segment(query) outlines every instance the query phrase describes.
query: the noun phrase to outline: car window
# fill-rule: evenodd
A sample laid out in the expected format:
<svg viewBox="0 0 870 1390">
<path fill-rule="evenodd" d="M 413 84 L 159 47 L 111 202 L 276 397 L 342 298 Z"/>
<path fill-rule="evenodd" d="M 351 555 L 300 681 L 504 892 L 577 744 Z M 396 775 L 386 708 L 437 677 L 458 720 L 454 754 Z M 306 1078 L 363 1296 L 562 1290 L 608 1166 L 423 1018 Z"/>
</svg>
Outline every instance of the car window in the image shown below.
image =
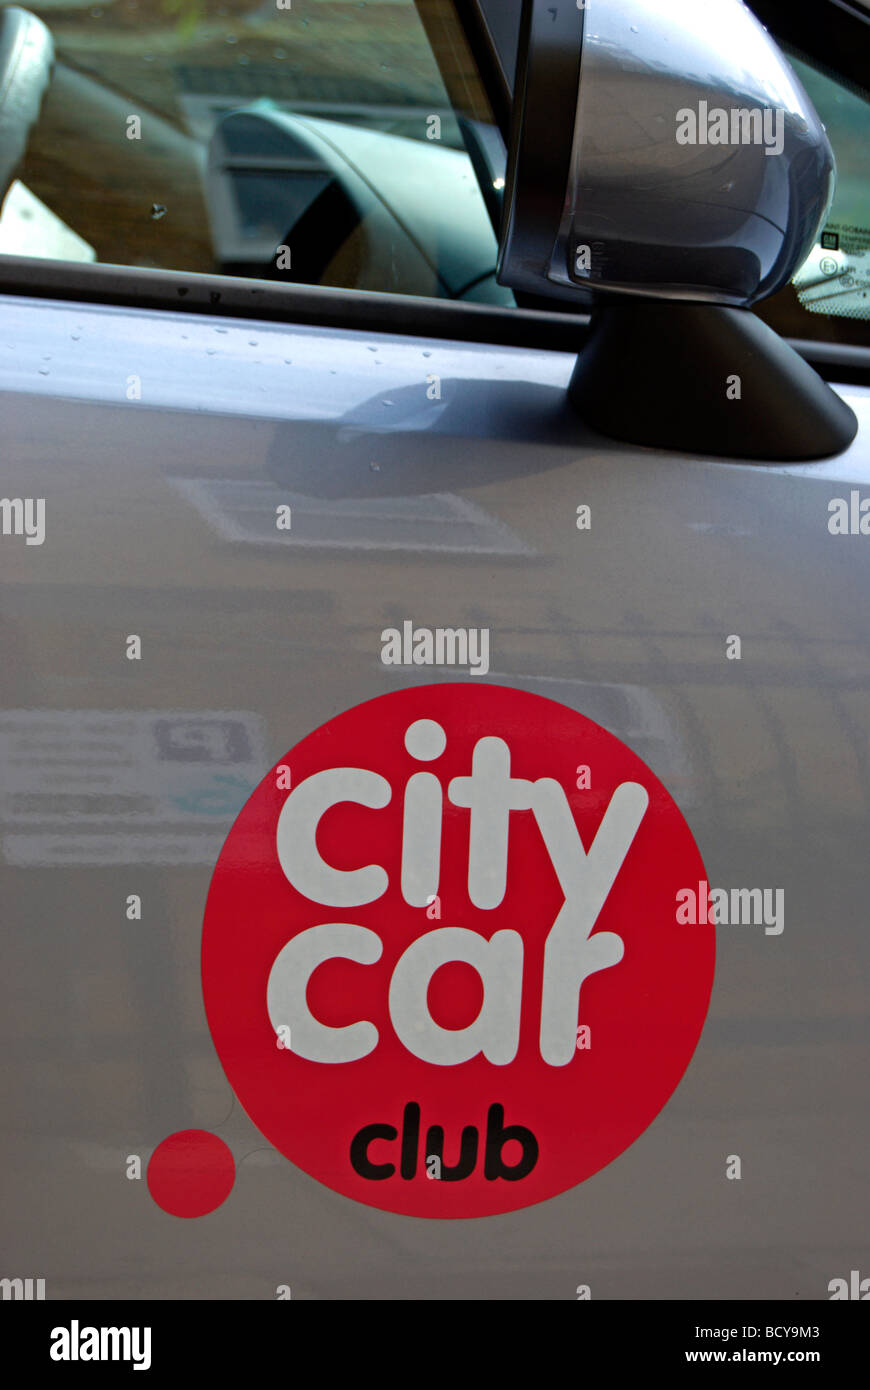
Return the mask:
<svg viewBox="0 0 870 1390">
<path fill-rule="evenodd" d="M 288 282 L 510 303 L 513 297 L 495 283 L 497 236 L 465 142 L 471 132 L 492 128 L 492 116 L 452 10 L 437 0 L 108 0 L 96 5 L 74 0 L 37 0 L 29 7 L 49 28 L 56 52 L 52 77 L 14 182 L 5 192 L 0 228 L 0 252 L 172 270 L 251 276 Z"/>
<path fill-rule="evenodd" d="M 838 176 L 833 206 L 815 249 L 794 280 L 800 304 L 810 313 L 870 322 L 870 158 L 870 101 L 795 57 L 791 59 L 824 123 L 836 155 Z"/>
<path fill-rule="evenodd" d="M 870 347 L 870 106 L 870 93 L 828 71 L 821 71 L 805 52 L 798 53 L 789 44 L 782 45 L 824 124 L 835 154 L 837 165 L 837 187 L 831 210 L 811 253 L 788 287 L 758 307 L 758 313 L 780 331 L 795 338 L 825 340 Z"/>
</svg>

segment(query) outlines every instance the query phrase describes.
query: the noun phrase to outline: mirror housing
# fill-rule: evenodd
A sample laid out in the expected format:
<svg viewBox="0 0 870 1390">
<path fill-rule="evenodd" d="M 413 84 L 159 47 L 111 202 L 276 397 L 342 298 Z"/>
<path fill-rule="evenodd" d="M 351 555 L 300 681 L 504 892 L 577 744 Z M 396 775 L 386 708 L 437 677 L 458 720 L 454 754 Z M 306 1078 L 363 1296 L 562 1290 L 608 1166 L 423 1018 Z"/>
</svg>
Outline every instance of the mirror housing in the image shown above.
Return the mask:
<svg viewBox="0 0 870 1390">
<path fill-rule="evenodd" d="M 809 255 L 829 212 L 835 188 L 835 158 L 819 117 L 783 54 L 740 0 L 583 0 L 554 7 L 543 0 L 524 0 L 498 280 L 521 293 L 563 301 L 593 314 L 591 342 L 579 360 L 570 395 L 586 420 L 601 432 L 640 443 L 741 457 L 814 458 L 841 452 L 858 432 L 854 414 L 785 343 L 747 309 L 785 286 Z M 628 360 L 643 370 L 645 381 L 626 380 Z M 775 378 L 777 430 L 768 428 Z M 737 379 L 739 395 L 726 396 L 726 380 Z M 657 349 L 665 326 L 669 360 Z"/>
</svg>

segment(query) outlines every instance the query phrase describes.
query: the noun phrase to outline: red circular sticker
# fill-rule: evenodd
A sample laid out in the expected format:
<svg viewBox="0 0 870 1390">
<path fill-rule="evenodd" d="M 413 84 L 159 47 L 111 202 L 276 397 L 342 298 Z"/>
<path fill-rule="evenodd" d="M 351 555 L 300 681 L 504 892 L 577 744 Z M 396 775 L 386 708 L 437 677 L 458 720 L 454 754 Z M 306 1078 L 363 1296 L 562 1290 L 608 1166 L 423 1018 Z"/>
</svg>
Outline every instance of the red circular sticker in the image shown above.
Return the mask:
<svg viewBox="0 0 870 1390">
<path fill-rule="evenodd" d="M 209 1214 L 225 1201 L 235 1182 L 235 1165 L 231 1151 L 223 1141 L 214 1135 L 202 1130 L 186 1130 L 171 1135 L 154 1150 L 147 1169 L 147 1184 L 154 1201 L 167 1213 L 179 1217 L 194 1218 Z"/>
<path fill-rule="evenodd" d="M 235 1094 L 259 1130 L 292 1162 L 339 1193 L 381 1209 L 429 1218 L 476 1218 L 521 1208 L 561 1193 L 603 1168 L 641 1135 L 669 1099 L 691 1059 L 706 1016 L 714 973 L 714 928 L 677 923 L 678 892 L 701 890 L 705 870 L 690 830 L 666 788 L 626 745 L 573 709 L 516 689 L 472 682 L 416 687 L 376 698 L 331 719 L 288 753 L 251 795 L 228 836 L 213 876 L 205 913 L 202 960 L 205 1006 L 215 1046 Z"/>
</svg>

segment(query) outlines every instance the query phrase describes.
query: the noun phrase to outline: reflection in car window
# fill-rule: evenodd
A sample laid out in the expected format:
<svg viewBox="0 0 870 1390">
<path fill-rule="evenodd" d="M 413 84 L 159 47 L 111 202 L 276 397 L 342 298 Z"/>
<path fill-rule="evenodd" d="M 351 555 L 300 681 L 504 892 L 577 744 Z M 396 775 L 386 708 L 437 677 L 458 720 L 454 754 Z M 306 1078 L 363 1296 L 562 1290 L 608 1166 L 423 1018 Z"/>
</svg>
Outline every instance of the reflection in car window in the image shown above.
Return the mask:
<svg viewBox="0 0 870 1390">
<path fill-rule="evenodd" d="M 510 303 L 513 297 L 495 283 L 496 235 L 462 133 L 493 121 L 450 7 L 431 0 L 101 0 L 35 0 L 29 8 L 49 27 L 55 46 L 55 69 L 14 181 L 1 191 L 0 253 L 247 276 L 302 283 Z"/>
</svg>

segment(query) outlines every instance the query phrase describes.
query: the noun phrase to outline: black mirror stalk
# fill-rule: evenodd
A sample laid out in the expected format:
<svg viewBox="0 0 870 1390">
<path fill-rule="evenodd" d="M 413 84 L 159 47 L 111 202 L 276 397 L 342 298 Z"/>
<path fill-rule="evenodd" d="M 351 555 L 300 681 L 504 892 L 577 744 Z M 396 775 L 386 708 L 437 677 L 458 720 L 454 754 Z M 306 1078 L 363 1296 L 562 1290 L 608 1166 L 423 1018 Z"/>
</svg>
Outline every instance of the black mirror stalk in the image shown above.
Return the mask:
<svg viewBox="0 0 870 1390">
<path fill-rule="evenodd" d="M 809 461 L 839 454 L 853 442 L 859 425 L 854 413 L 797 352 L 749 310 L 691 303 L 628 299 L 599 305 L 593 316 L 589 339 L 579 357 L 569 388 L 570 398 L 585 422 L 598 432 L 630 443 L 693 453 L 771 461 Z"/>
</svg>

